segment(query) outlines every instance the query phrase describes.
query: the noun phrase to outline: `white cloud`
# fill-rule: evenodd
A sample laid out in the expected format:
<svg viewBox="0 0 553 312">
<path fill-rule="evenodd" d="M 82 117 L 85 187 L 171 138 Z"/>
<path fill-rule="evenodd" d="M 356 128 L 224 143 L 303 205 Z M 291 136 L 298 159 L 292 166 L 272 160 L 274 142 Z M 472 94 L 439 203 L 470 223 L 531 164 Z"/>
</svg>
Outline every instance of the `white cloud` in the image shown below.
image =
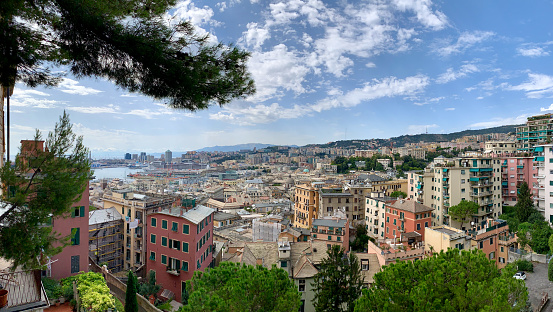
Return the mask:
<svg viewBox="0 0 553 312">
<path fill-rule="evenodd" d="M 184 21 L 190 21 L 195 27 L 195 31 L 199 36 L 209 35 L 209 42 L 213 44 L 217 44 L 218 40 L 216 36 L 204 28 L 206 26 L 218 26 L 222 24 L 213 18 L 214 12 L 210 7 L 206 6 L 201 7 L 196 7 L 194 3 L 190 0 L 182 0 L 177 3 L 173 11 L 166 13 L 165 19 L 170 26 Z"/>
<path fill-rule="evenodd" d="M 247 31 L 243 33 L 242 41 L 245 42 L 246 45 L 255 49 L 259 49 L 264 42 L 271 37 L 270 33 L 268 28 L 258 27 L 258 23 L 247 23 Z"/>
<path fill-rule="evenodd" d="M 448 21 L 446 15 L 439 11 L 432 11 L 431 7 L 432 5 L 431 0 L 393 0 L 394 4 L 399 10 L 404 11 L 410 10 L 415 12 L 417 20 L 422 24 L 427 27 L 437 30 L 442 29 L 448 25 Z"/>
<path fill-rule="evenodd" d="M 106 106 L 96 107 L 77 107 L 73 106 L 71 107 L 67 107 L 67 110 L 83 113 L 88 114 L 112 113 L 119 113 L 120 108 L 119 107 L 112 104 L 110 104 Z"/>
<path fill-rule="evenodd" d="M 429 104 L 434 103 L 436 103 L 446 98 L 442 96 L 443 97 L 436 97 L 425 100 L 421 102 L 414 102 L 414 104 L 420 106 Z"/>
<path fill-rule="evenodd" d="M 97 94 L 102 92 L 104 91 L 97 90 L 92 88 L 79 85 L 78 81 L 67 78 L 64 78 L 60 84 L 59 84 L 58 88 L 62 92 L 70 94 L 85 95 Z"/>
<path fill-rule="evenodd" d="M 553 104 L 550 104 L 550 106 L 546 108 L 542 107 L 541 109 L 540 107 L 540 112 L 552 111 L 553 109 Z"/>
<path fill-rule="evenodd" d="M 256 102 L 265 100 L 282 95 L 282 90 L 292 91 L 298 94 L 306 92 L 303 82 L 310 69 L 303 65 L 304 61 L 293 51 L 289 51 L 287 47 L 283 44 L 279 44 L 270 51 L 264 52 L 253 52 L 248 64 L 249 69 L 256 84 L 257 91 L 256 94 L 248 98 L 248 101 Z"/>
<path fill-rule="evenodd" d="M 278 103 L 273 103 L 269 105 L 258 104 L 258 105 L 240 107 L 238 106 L 226 106 L 223 112 L 218 112 L 214 114 L 210 114 L 210 119 L 215 120 L 224 121 L 245 126 L 247 125 L 262 124 L 273 122 L 279 119 L 291 119 L 298 118 L 308 113 L 309 109 L 305 107 L 297 106 L 290 108 L 281 107 Z"/>
<path fill-rule="evenodd" d="M 432 124 L 428 125 L 410 125 L 408 126 L 407 133 L 412 135 L 417 134 L 425 133 L 429 130 L 428 129 L 438 128 L 440 127 L 436 124 Z"/>
<path fill-rule="evenodd" d="M 553 76 L 549 76 L 544 74 L 540 74 L 528 73 L 529 81 L 516 86 L 511 86 L 507 87 L 508 90 L 521 91 L 525 91 L 528 98 L 541 98 L 548 95 L 553 95 Z"/>
<path fill-rule="evenodd" d="M 479 43 L 489 39 L 495 35 L 495 33 L 490 31 L 475 31 L 473 32 L 463 32 L 454 43 L 448 42 L 444 44 L 438 44 L 438 47 L 435 47 L 434 52 L 442 56 L 447 56 L 453 54 L 457 54 L 461 53 Z"/>
<path fill-rule="evenodd" d="M 491 119 L 493 120 L 474 123 L 468 126 L 470 128 L 487 128 L 507 125 L 524 124 L 527 120 L 527 118 L 530 115 L 524 114 L 516 117 L 511 117 L 503 118 L 499 117 L 493 118 Z"/>
<path fill-rule="evenodd" d="M 453 111 L 456 109 L 453 107 L 449 107 L 451 108 L 446 108 L 445 111 Z"/>
<path fill-rule="evenodd" d="M 549 56 L 549 51 L 547 51 L 543 48 L 539 47 L 535 47 L 533 48 L 518 48 L 517 50 L 518 54 L 522 56 L 533 57 Z"/>
<path fill-rule="evenodd" d="M 436 83 L 440 84 L 444 84 L 458 79 L 466 76 L 471 73 L 479 72 L 480 71 L 476 65 L 472 64 L 464 64 L 466 65 L 462 65 L 458 71 L 454 71 L 452 68 L 448 68 L 446 72 L 442 74 L 436 79 Z"/>
</svg>

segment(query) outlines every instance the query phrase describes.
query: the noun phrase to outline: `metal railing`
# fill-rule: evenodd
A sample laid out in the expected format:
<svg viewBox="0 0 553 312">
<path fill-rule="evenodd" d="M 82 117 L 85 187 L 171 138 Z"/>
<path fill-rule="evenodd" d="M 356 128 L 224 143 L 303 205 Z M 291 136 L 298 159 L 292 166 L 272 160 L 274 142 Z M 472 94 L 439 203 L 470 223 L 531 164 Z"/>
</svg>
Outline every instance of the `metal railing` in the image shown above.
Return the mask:
<svg viewBox="0 0 553 312">
<path fill-rule="evenodd" d="M 8 290 L 8 301 L 7 305 L 8 311 L 13 310 L 28 310 L 45 308 L 49 306 L 49 302 L 42 284 L 39 270 L 33 270 L 31 271 L 24 271 L 6 272 L 0 273 L 0 283 L 3 289 Z"/>
</svg>

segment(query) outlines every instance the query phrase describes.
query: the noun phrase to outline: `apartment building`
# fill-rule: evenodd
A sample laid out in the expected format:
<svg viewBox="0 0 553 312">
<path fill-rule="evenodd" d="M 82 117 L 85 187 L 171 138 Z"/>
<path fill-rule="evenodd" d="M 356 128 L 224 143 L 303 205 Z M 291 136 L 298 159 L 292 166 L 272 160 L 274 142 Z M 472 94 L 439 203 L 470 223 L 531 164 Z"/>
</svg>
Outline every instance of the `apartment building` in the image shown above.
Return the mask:
<svg viewBox="0 0 553 312">
<path fill-rule="evenodd" d="M 385 193 L 386 196 L 390 196 L 394 191 L 399 191 L 407 193 L 407 187 L 408 183 L 407 179 L 389 180 L 382 179 L 382 180 L 371 181 L 370 183 L 372 187 L 372 192 L 380 192 Z"/>
<path fill-rule="evenodd" d="M 448 214 L 449 207 L 459 204 L 463 200 L 472 201 L 478 204 L 478 212 L 472 216 L 471 221 L 479 228 L 484 226 L 488 217 L 497 218 L 502 212 L 501 181 L 501 160 L 487 157 L 465 157 L 449 159 L 445 162 L 433 164 L 421 174 L 422 180 L 418 201 L 434 209 L 432 216 L 432 226 L 441 225 L 448 225 L 459 229 L 461 223 L 451 220 Z M 469 224 L 465 222 L 464 227 Z"/>
<path fill-rule="evenodd" d="M 384 239 L 385 227 L 385 205 L 391 203 L 395 198 L 388 197 L 383 195 L 383 193 L 374 192 L 365 198 L 365 223 L 368 235 L 376 239 Z"/>
<path fill-rule="evenodd" d="M 466 232 L 455 228 L 443 225 L 438 226 L 430 227 L 425 228 L 425 248 L 427 252 L 434 252 L 438 253 L 441 251 L 446 251 L 453 248 L 461 250 L 468 250 L 472 248 L 471 240 L 471 236 L 466 234 Z"/>
<path fill-rule="evenodd" d="M 533 162 L 537 170 L 536 176 L 537 182 L 534 188 L 537 192 L 534 198 L 536 207 L 549 222 L 553 224 L 553 149 L 553 144 L 548 144 L 546 145 L 542 145 L 536 146 L 534 150 L 535 154 Z"/>
<path fill-rule="evenodd" d="M 350 219 L 353 226 L 358 225 L 356 224 L 365 222 L 365 203 L 366 197 L 371 195 L 373 192 L 373 188 L 371 183 L 355 183 L 347 184 L 343 185 L 345 190 L 350 192 L 353 196 L 353 211 L 352 216 Z"/>
<path fill-rule="evenodd" d="M 65 246 L 61 252 L 53 256 L 50 260 L 50 264 L 45 271 L 45 275 L 58 280 L 64 278 L 75 275 L 81 271 L 88 272 L 88 251 L 89 249 L 87 235 L 89 207 L 89 191 L 88 184 L 81 196 L 81 198 L 78 202 L 74 203 L 70 214 L 62 217 L 58 217 L 52 220 L 51 224 L 53 232 L 58 234 L 62 237 L 70 237 L 69 244 Z M 21 140 L 21 151 L 20 155 L 23 161 L 33 158 L 33 152 L 40 151 L 44 151 L 46 148 L 43 141 L 27 140 Z"/>
<path fill-rule="evenodd" d="M 471 239 L 472 248 L 476 248 L 482 250 L 487 256 L 491 260 L 495 262 L 496 265 L 500 270 L 506 266 L 506 259 L 508 259 L 508 252 L 509 248 L 514 247 L 517 243 L 517 238 L 515 234 L 510 232 L 507 222 L 503 220 L 495 219 L 489 218 L 484 226 L 484 227 L 478 230 L 470 230 L 467 232 L 471 235 L 472 241 Z"/>
<path fill-rule="evenodd" d="M 339 245 L 343 247 L 345 251 L 349 251 L 349 230 L 350 224 L 348 219 L 330 218 L 323 219 L 317 219 L 313 220 L 313 225 L 311 237 L 313 241 L 321 241 L 326 242 L 328 250 L 333 245 Z"/>
<path fill-rule="evenodd" d="M 163 295 L 168 298 L 172 297 L 180 303 L 181 295 L 186 286 L 186 281 L 191 279 L 194 272 L 198 270 L 203 271 L 212 264 L 214 247 L 213 240 L 213 233 L 214 209 L 201 205 L 189 210 L 178 208 L 171 208 L 152 213 L 147 216 L 148 239 L 146 248 L 148 256 L 146 263 L 146 269 L 155 271 L 158 283 L 164 287 Z"/>
<path fill-rule="evenodd" d="M 385 231 L 384 238 L 404 241 L 403 237 L 408 233 L 412 233 L 419 234 L 412 236 L 418 241 L 424 241 L 425 235 L 425 228 L 431 226 L 431 214 L 434 208 L 429 207 L 410 199 L 398 199 L 385 204 Z"/>
<path fill-rule="evenodd" d="M 146 253 L 144 237 L 147 237 L 147 231 L 144 226 L 144 222 L 149 214 L 157 212 L 172 207 L 176 202 L 176 198 L 168 196 L 161 197 L 135 193 L 129 190 L 114 190 L 109 194 L 104 194 L 103 199 L 104 209 L 113 208 L 121 215 L 125 218 L 125 222 L 123 235 L 124 241 L 124 263 L 123 270 L 136 270 L 145 263 Z"/>
<path fill-rule="evenodd" d="M 535 146 L 550 143 L 553 135 L 553 113 L 538 115 L 527 118 L 526 125 L 520 126 L 516 128 L 516 139 L 519 147 L 518 150 L 524 152 L 533 152 Z"/>
<path fill-rule="evenodd" d="M 123 240 L 124 218 L 119 214 L 115 208 L 109 208 L 107 209 L 99 209 L 89 212 L 89 226 L 88 230 L 89 250 L 89 255 L 98 265 L 106 263 L 109 270 L 114 273 L 121 271 L 123 268 Z"/>
<path fill-rule="evenodd" d="M 526 182 L 533 193 L 534 189 L 537 196 L 537 167 L 535 167 L 533 161 L 535 157 L 502 157 L 501 169 L 502 189 L 502 197 L 504 205 L 513 206 L 517 203 L 517 194 L 521 183 Z"/>
<path fill-rule="evenodd" d="M 487 141 L 486 143 L 485 141 L 484 153 L 487 153 L 500 156 L 506 155 L 504 156 L 512 155 L 517 152 L 517 145 L 516 141 Z"/>
<path fill-rule="evenodd" d="M 319 207 L 319 203 L 318 188 L 316 188 L 312 185 L 303 184 L 295 186 L 294 199 L 295 204 L 294 207 L 294 219 L 293 226 L 298 227 L 309 229 L 312 227 L 312 220 L 316 218 L 318 213 L 317 208 Z"/>
<path fill-rule="evenodd" d="M 358 220 L 358 211 L 353 212 L 353 195 L 349 193 L 344 193 L 326 192 L 323 190 L 321 190 L 318 195 L 319 197 L 317 211 L 317 217 L 321 218 L 329 216 L 333 216 L 339 211 L 343 212 L 350 220 Z"/>
</svg>

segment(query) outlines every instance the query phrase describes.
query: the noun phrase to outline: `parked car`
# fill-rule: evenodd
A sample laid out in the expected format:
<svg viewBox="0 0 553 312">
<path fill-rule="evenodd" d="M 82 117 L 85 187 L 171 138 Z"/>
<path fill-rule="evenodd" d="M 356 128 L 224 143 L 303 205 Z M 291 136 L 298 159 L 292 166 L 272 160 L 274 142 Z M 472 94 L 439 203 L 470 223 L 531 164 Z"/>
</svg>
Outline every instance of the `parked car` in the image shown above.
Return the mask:
<svg viewBox="0 0 553 312">
<path fill-rule="evenodd" d="M 525 272 L 517 272 L 513 277 L 517 279 L 525 280 L 526 279 L 526 275 Z"/>
</svg>

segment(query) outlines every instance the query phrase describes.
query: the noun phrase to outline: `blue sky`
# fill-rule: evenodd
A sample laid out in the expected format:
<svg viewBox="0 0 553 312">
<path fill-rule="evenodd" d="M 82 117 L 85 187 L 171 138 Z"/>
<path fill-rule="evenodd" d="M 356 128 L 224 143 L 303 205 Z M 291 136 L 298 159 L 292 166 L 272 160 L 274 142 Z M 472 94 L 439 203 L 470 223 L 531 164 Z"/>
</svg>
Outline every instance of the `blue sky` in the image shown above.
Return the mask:
<svg viewBox="0 0 553 312">
<path fill-rule="evenodd" d="M 346 139 L 386 138 L 406 134 L 451 132 L 525 122 L 527 116 L 553 111 L 553 20 L 553 1 L 457 1 L 403 0 L 381 1 L 255 0 L 181 1 L 167 18 L 192 20 L 200 33 L 210 33 L 213 41 L 236 44 L 252 52 L 249 67 L 257 87 L 257 93 L 247 99 L 193 113 L 168 109 L 159 101 L 121 90 L 106 80 L 66 78 L 59 87 L 30 89 L 18 83 L 11 104 L 11 142 L 34 137 L 34 128 L 49 132 L 65 108 L 94 156 L 119 156 L 126 152 L 187 151 L 215 145 L 230 145 L 250 142 L 301 145 Z M 16 152 L 17 144 L 12 144 L 12 155 Z"/>
</svg>

